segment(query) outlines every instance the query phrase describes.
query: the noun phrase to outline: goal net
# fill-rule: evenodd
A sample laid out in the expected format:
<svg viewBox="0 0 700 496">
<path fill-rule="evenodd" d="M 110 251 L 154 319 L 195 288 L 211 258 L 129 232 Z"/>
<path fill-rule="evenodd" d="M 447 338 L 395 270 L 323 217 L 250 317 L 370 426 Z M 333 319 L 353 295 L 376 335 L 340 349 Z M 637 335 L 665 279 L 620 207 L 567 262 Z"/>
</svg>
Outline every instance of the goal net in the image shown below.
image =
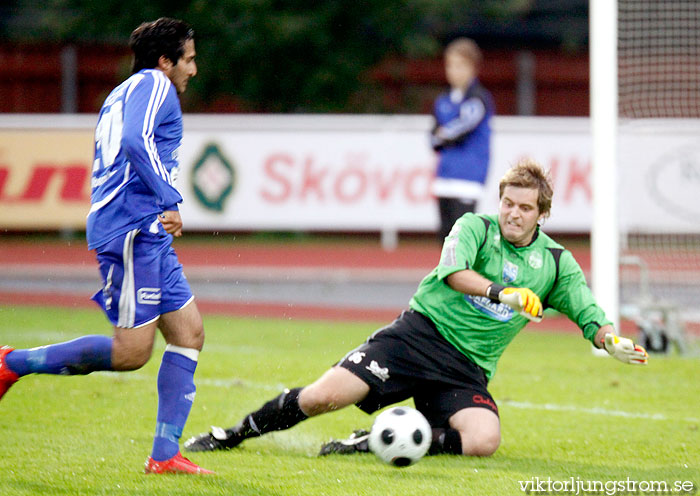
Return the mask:
<svg viewBox="0 0 700 496">
<path fill-rule="evenodd" d="M 648 326 L 657 324 L 673 332 L 685 330 L 687 337 L 700 332 L 700 2 L 696 0 L 617 0 L 617 60 L 618 138 L 617 142 L 618 222 L 620 237 L 620 316 Z"/>
</svg>

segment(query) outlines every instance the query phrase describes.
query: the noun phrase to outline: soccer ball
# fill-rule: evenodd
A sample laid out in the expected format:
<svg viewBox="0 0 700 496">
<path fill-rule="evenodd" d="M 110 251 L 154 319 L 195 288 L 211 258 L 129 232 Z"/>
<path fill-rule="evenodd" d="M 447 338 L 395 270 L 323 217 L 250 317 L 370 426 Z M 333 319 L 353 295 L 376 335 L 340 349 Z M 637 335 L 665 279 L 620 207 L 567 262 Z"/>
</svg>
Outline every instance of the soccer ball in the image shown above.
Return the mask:
<svg viewBox="0 0 700 496">
<path fill-rule="evenodd" d="M 370 450 L 383 461 L 397 467 L 404 467 L 415 463 L 427 453 L 432 440 L 431 427 L 423 415 L 418 411 L 412 408 L 402 406 L 389 409 L 377 416 L 371 429 L 368 441 Z"/>
</svg>

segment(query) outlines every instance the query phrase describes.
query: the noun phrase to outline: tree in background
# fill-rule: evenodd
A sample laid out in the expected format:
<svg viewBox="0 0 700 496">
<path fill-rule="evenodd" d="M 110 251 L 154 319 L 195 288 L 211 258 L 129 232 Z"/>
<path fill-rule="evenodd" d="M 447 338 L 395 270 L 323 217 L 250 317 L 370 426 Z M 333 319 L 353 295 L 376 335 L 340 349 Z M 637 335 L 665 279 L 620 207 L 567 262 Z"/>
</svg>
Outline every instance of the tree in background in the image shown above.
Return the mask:
<svg viewBox="0 0 700 496">
<path fill-rule="evenodd" d="M 384 112 L 366 77 L 367 70 L 386 57 L 438 57 L 449 38 L 481 29 L 490 22 L 506 24 L 530 11 L 537 2 L 533 0 L 361 0 L 332 0 L 303 2 L 275 0 L 66 0 L 8 0 L 0 10 L 4 22 L 0 23 L 0 37 L 17 41 L 50 41 L 60 43 L 107 43 L 125 45 L 131 30 L 141 22 L 163 16 L 182 18 L 196 29 L 199 72 L 182 104 L 186 109 L 263 112 Z"/>
</svg>

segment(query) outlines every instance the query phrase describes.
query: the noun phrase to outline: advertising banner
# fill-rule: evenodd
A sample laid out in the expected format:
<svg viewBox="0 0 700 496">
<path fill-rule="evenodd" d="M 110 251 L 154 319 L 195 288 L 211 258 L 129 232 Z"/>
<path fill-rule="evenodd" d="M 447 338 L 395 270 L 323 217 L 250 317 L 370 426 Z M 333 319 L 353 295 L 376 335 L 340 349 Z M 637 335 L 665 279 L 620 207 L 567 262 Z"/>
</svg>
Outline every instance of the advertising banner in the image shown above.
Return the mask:
<svg viewBox="0 0 700 496">
<path fill-rule="evenodd" d="M 94 144 L 91 131 L 83 130 L 40 129 L 32 130 L 14 130 L 0 129 L 0 228 L 19 230 L 44 229 L 48 230 L 83 229 L 85 225 L 85 217 L 89 209 L 90 177 Z"/>
<path fill-rule="evenodd" d="M 366 126 L 353 119 L 320 119 L 317 128 L 298 130 L 291 119 L 281 127 L 279 122 L 270 129 L 198 130 L 196 126 L 186 134 L 181 153 L 183 167 L 180 184 L 184 195 L 193 193 L 193 200 L 182 206 L 183 216 L 199 227 L 211 229 L 316 230 L 350 230 L 375 231 L 385 229 L 416 231 L 433 230 L 437 225 L 437 212 L 429 191 L 436 160 L 422 127 L 396 129 L 391 119 L 364 117 Z"/>
<path fill-rule="evenodd" d="M 437 206 L 429 191 L 437 159 L 428 142 L 429 116 L 238 115 L 184 116 L 185 132 L 180 152 L 181 170 L 176 184 L 185 199 L 181 209 L 186 231 L 278 230 L 283 231 L 384 231 L 415 232 L 434 231 L 438 224 Z M 95 116 L 0 116 L 0 229 L 83 229 L 88 208 Z M 619 184 L 620 224 L 623 229 L 665 230 L 697 233 L 698 203 L 694 201 L 700 188 L 700 146 L 695 145 L 700 127 L 696 121 L 656 121 L 621 127 Z M 555 185 L 552 215 L 544 225 L 548 232 L 589 232 L 592 218 L 592 197 L 589 119 L 582 118 L 497 117 L 493 120 L 492 156 L 486 191 L 478 209 L 484 213 L 498 210 L 498 181 L 507 168 L 523 157 L 533 158 L 551 170 Z"/>
</svg>

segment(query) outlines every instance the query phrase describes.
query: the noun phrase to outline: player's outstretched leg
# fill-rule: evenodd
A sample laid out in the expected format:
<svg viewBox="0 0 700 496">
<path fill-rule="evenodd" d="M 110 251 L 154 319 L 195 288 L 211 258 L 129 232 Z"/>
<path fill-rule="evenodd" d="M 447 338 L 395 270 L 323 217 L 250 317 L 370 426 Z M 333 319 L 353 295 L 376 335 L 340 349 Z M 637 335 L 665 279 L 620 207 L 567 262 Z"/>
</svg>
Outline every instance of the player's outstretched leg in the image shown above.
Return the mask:
<svg viewBox="0 0 700 496">
<path fill-rule="evenodd" d="M 101 370 L 112 370 L 111 361 L 111 354 L 114 340 L 110 337 L 98 335 L 88 335 L 71 341 L 29 349 L 13 349 L 9 347 L 0 347 L 0 398 L 20 377 L 33 373 L 63 375 L 82 375 Z"/>
<path fill-rule="evenodd" d="M 211 432 L 201 434 L 191 438 L 185 442 L 184 447 L 186 451 L 195 452 L 204 451 L 227 450 L 236 447 L 246 439 L 260 436 L 268 432 L 288 429 L 309 417 L 300 409 L 298 398 L 302 388 L 296 388 L 291 390 L 286 390 L 280 395 L 264 404 L 261 408 L 249 414 L 237 425 L 228 429 L 213 426 Z"/>
<path fill-rule="evenodd" d="M 259 436 L 268 432 L 288 429 L 311 416 L 319 415 L 340 409 L 363 400 L 369 392 L 369 385 L 351 372 L 336 365 L 330 369 L 320 378 L 311 385 L 286 391 L 265 404 L 258 410 L 248 415 L 237 425 L 229 429 L 213 428 L 212 432 L 206 433 L 189 439 L 184 446 L 187 451 L 209 451 L 230 449 L 238 445 L 246 439 Z"/>
</svg>

